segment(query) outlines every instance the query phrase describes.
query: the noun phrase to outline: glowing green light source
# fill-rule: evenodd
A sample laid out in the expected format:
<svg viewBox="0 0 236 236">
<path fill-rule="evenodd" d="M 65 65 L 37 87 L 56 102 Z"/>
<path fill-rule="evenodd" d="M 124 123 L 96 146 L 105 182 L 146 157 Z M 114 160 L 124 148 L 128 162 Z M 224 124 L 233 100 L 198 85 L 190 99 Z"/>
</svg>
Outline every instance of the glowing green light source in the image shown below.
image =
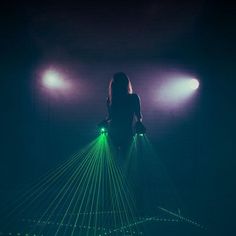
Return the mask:
<svg viewBox="0 0 236 236">
<path fill-rule="evenodd" d="M 100 134 L 106 134 L 107 133 L 107 129 L 103 127 L 100 129 Z"/>
<path fill-rule="evenodd" d="M 106 134 L 107 133 L 107 129 L 103 127 L 100 129 L 100 133 L 102 134 Z"/>
<path fill-rule="evenodd" d="M 143 134 L 139 134 L 140 137 L 141 135 L 141 137 L 145 135 Z"/>
</svg>

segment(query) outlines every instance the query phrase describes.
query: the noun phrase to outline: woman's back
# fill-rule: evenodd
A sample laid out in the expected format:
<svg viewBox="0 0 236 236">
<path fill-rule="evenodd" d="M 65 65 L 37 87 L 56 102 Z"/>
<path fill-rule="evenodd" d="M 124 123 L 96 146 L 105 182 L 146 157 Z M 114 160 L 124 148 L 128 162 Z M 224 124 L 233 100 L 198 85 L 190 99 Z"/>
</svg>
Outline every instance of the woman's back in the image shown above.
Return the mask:
<svg viewBox="0 0 236 236">
<path fill-rule="evenodd" d="M 115 73 L 110 83 L 109 88 L 109 96 L 107 100 L 107 105 L 109 116 L 108 121 L 109 119 L 110 123 L 108 132 L 111 139 L 116 146 L 121 147 L 128 147 L 132 139 L 133 135 L 133 120 L 136 115 L 137 121 L 141 121 L 140 100 L 137 94 L 132 94 L 132 88 L 131 83 L 129 79 L 126 74 L 122 72 Z"/>
<path fill-rule="evenodd" d="M 127 95 L 117 97 L 112 100 L 111 104 L 108 98 L 107 104 L 110 120 L 111 129 L 116 130 L 121 130 L 126 132 L 124 133 L 131 132 L 132 132 L 132 127 L 134 116 L 135 116 L 139 119 L 141 118 L 140 107 L 140 100 L 137 94 L 125 94 Z"/>
</svg>

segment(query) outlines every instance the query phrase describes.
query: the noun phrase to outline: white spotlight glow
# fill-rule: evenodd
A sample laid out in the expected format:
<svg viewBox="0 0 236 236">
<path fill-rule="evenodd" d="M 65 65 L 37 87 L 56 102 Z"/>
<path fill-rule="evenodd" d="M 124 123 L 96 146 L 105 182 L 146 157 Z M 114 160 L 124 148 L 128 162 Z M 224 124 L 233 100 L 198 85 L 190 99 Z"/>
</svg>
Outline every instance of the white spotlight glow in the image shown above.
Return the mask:
<svg viewBox="0 0 236 236">
<path fill-rule="evenodd" d="M 42 80 L 44 86 L 49 89 L 63 90 L 68 89 L 70 84 L 63 78 L 63 75 L 58 72 L 54 70 L 48 70 L 44 72 Z"/>
<path fill-rule="evenodd" d="M 199 81 L 196 79 L 191 79 L 189 82 L 189 87 L 194 90 L 198 89 L 199 85 Z"/>
<path fill-rule="evenodd" d="M 184 75 L 180 75 L 170 74 L 165 79 L 161 85 L 160 83 L 158 90 L 157 99 L 159 107 L 162 107 L 166 109 L 171 108 L 177 108 L 179 107 L 187 101 L 195 92 L 199 87 L 199 81 L 196 79 L 192 77 Z"/>
</svg>

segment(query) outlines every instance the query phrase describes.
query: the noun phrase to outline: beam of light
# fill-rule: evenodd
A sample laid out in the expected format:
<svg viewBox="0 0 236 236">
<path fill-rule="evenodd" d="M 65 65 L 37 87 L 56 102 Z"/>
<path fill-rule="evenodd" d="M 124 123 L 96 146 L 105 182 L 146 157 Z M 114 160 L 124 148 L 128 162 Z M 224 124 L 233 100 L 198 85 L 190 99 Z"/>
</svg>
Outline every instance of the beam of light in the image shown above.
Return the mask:
<svg viewBox="0 0 236 236">
<path fill-rule="evenodd" d="M 19 205 L 14 210 L 14 219 L 9 222 L 9 230 L 14 223 L 14 220 L 22 222 L 18 224 L 30 235 L 53 235 L 57 236 L 62 235 L 84 235 L 88 236 L 123 235 L 142 235 L 140 229 L 140 225 L 150 221 L 159 222 L 186 222 L 198 227 L 201 227 L 198 223 L 166 210 L 165 208 L 158 208 L 177 219 L 172 219 L 156 217 L 147 217 L 139 218 L 135 210 L 135 204 L 130 192 L 125 176 L 115 160 L 114 151 L 110 143 L 109 137 L 105 134 L 101 135 L 80 152 L 78 152 L 54 171 L 49 172 L 39 183 L 24 195 L 24 198 L 18 201 Z M 131 151 L 137 154 L 146 153 L 145 149 L 148 149 L 150 155 L 150 143 L 145 133 L 143 136 L 136 135 L 131 147 Z M 136 158 L 140 158 L 139 154 Z M 146 162 L 150 160 L 145 159 Z"/>
<path fill-rule="evenodd" d="M 162 207 L 158 207 L 159 209 L 171 215 L 176 217 L 182 221 L 186 222 L 190 224 L 195 225 L 195 226 L 200 228 L 205 229 L 205 227 L 196 222 L 192 220 L 182 216 L 173 212 Z"/>
<path fill-rule="evenodd" d="M 42 179 L 38 182 L 32 185 L 29 189 L 25 190 L 22 190 L 23 194 L 18 197 L 14 202 L 10 202 L 9 205 L 11 206 L 12 210 L 6 214 L 7 218 L 11 216 L 12 214 L 16 214 L 16 210 L 19 214 L 19 208 L 24 209 L 24 210 L 30 207 L 31 203 L 35 202 L 35 201 L 56 183 L 61 177 L 64 174 L 74 166 L 79 164 L 79 163 L 84 156 L 88 155 L 89 151 L 91 151 L 92 146 L 96 143 L 97 140 L 95 140 L 92 142 L 83 149 L 80 151 L 76 153 L 70 158 L 62 164 L 58 166 L 55 170 L 47 171 L 49 172 L 45 174 L 45 176 L 41 178 Z"/>
<path fill-rule="evenodd" d="M 153 193 L 156 197 L 155 200 L 149 200 L 150 195 L 146 196 L 145 210 L 154 214 L 153 209 L 153 203 L 160 204 L 177 206 L 181 205 L 181 201 L 177 190 L 167 170 L 162 162 L 160 157 L 153 146 L 148 137 L 146 133 L 142 136 L 136 134 L 133 139 L 129 152 L 125 168 L 125 172 L 127 176 L 135 181 L 139 177 L 140 173 L 148 173 L 148 176 L 144 176 L 143 179 L 144 184 L 139 184 L 137 191 L 141 191 L 146 192 L 147 190 L 146 186 L 150 184 L 152 185 Z M 155 169 L 149 167 L 151 166 L 155 166 Z"/>
<path fill-rule="evenodd" d="M 71 196 L 70 195 L 70 190 L 73 189 L 73 186 L 76 186 L 76 182 L 77 178 L 76 173 L 83 169 L 84 165 L 85 167 L 88 160 L 89 159 L 84 159 L 82 165 L 79 165 L 74 171 L 72 168 L 72 174 L 56 196 L 50 204 L 46 210 L 43 214 L 40 219 L 41 222 L 45 216 L 47 220 L 43 220 L 47 223 L 49 222 L 54 215 L 56 211 L 60 206 L 62 202 L 63 205 L 63 199 L 66 203 L 67 201 L 67 197 Z M 63 224 L 64 219 L 64 215 L 62 219 L 62 220 L 55 235 L 59 232 L 60 228 Z M 72 203 L 69 203 L 69 208 L 71 204 Z"/>
<path fill-rule="evenodd" d="M 185 103 L 194 93 L 198 88 L 199 88 L 200 84 L 198 80 L 189 76 L 172 76 L 172 78 L 170 74 L 170 77 L 165 79 L 159 87 L 156 92 L 156 100 L 158 103 L 159 107 L 168 109 L 169 108 L 177 108 L 181 105 Z"/>
<path fill-rule="evenodd" d="M 34 218 L 34 224 L 31 224 L 29 233 L 33 235 L 50 235 L 68 235 L 107 235 L 111 234 L 120 235 L 126 233 L 130 235 L 138 234 L 139 230 L 135 223 L 134 201 L 133 201 L 123 174 L 117 164 L 111 147 L 106 134 L 102 134 L 82 151 L 75 154 L 70 160 L 65 162 L 55 170 L 50 172 L 38 183 L 34 186 L 15 203 L 16 207 L 12 210 L 10 215 L 13 216 L 13 220 Z M 112 212 L 111 216 L 107 216 L 105 212 Z M 57 222 L 54 226 L 52 229 L 52 222 Z M 9 219 L 9 229 L 11 223 Z"/>
</svg>

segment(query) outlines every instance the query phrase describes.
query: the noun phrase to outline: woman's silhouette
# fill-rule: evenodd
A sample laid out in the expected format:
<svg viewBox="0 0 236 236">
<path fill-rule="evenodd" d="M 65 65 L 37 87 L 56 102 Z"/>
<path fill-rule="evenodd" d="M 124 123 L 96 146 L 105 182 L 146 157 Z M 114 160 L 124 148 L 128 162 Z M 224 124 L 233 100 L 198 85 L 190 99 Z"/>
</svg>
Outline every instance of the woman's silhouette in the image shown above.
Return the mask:
<svg viewBox="0 0 236 236">
<path fill-rule="evenodd" d="M 132 92 L 132 86 L 130 81 L 126 74 L 122 72 L 119 72 L 114 74 L 110 82 L 109 87 L 109 95 L 107 99 L 108 118 L 105 121 L 109 123 L 108 128 L 108 133 L 110 137 L 113 144 L 125 155 L 128 149 L 133 137 L 134 132 L 133 131 L 133 122 L 135 116 L 136 118 L 136 129 L 138 128 L 139 131 L 145 132 L 145 129 L 141 122 L 142 122 L 142 117 L 140 107 L 140 100 L 138 95 Z"/>
</svg>

